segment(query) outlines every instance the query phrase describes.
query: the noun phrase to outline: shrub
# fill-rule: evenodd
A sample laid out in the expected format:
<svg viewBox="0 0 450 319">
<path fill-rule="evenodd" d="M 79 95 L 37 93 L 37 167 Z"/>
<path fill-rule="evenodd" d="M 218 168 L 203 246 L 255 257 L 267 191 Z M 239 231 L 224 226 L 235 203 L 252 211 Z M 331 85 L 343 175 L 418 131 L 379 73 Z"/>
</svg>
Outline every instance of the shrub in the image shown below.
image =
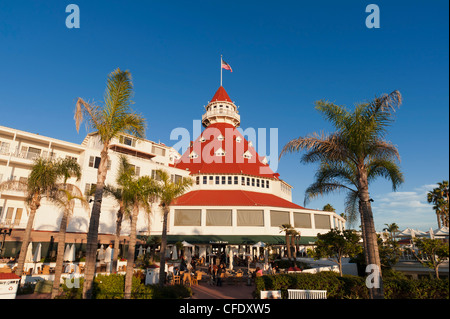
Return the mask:
<svg viewBox="0 0 450 319">
<path fill-rule="evenodd" d="M 345 275 L 341 277 L 336 272 L 322 272 L 315 274 L 287 274 L 267 275 L 255 278 L 255 290 L 253 294 L 255 298 L 259 298 L 261 290 L 281 290 L 283 298 L 287 298 L 287 289 L 323 290 L 327 290 L 327 297 L 331 299 L 369 299 L 369 291 L 366 286 L 364 277 Z M 449 299 L 449 281 L 446 279 L 430 279 L 426 278 L 417 280 L 409 279 L 398 273 L 393 273 L 383 278 L 383 286 L 385 299 Z"/>
</svg>

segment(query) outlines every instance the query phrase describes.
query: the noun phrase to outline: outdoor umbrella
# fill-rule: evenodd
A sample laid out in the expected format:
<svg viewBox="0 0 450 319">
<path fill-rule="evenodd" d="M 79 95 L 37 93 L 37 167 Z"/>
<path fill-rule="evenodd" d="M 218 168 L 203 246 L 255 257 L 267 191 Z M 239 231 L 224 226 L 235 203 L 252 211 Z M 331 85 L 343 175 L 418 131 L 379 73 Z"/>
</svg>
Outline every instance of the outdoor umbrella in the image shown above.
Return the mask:
<svg viewBox="0 0 450 319">
<path fill-rule="evenodd" d="M 449 235 L 449 228 L 444 226 L 445 227 L 442 227 L 438 230 L 436 231 L 434 235 L 437 236 L 442 237 L 440 238 L 444 237 L 448 237 Z"/>
<path fill-rule="evenodd" d="M 138 250 L 138 257 L 142 255 L 143 253 L 143 248 L 141 244 Z"/>
<path fill-rule="evenodd" d="M 195 246 L 185 241 L 182 242 L 182 243 L 184 247 L 192 247 Z"/>
<path fill-rule="evenodd" d="M 172 248 L 172 259 L 178 259 L 177 249 L 176 245 L 173 245 Z"/>
<path fill-rule="evenodd" d="M 30 242 L 27 248 L 27 251 L 25 261 L 27 262 L 31 262 L 33 261 L 32 244 L 31 242 Z"/>
<path fill-rule="evenodd" d="M 419 230 L 414 230 L 414 234 L 418 237 L 427 237 L 428 235 L 427 233 Z"/>
<path fill-rule="evenodd" d="M 67 244 L 65 249 L 64 256 L 63 260 L 66 261 L 68 261 L 70 258 L 70 246 L 71 245 Z"/>
<path fill-rule="evenodd" d="M 35 263 L 40 261 L 41 259 L 41 251 L 42 247 L 41 243 L 39 243 L 36 248 L 35 253 L 33 258 L 33 262 L 35 262 Z"/>
<path fill-rule="evenodd" d="M 432 228 L 430 226 L 430 229 L 428 233 L 428 235 L 430 239 L 434 239 L 434 233 Z"/>
<path fill-rule="evenodd" d="M 266 246 L 265 243 L 264 243 L 260 241 L 261 242 L 259 242 L 255 244 L 251 246 L 253 247 L 265 247 Z"/>
<path fill-rule="evenodd" d="M 414 230 L 410 228 L 407 228 L 403 231 L 401 232 L 396 236 L 401 237 L 409 237 L 414 238 L 415 236 L 415 232 Z"/>
<path fill-rule="evenodd" d="M 75 244 L 72 244 L 70 247 L 68 258 L 68 261 L 73 262 L 75 259 Z"/>
<path fill-rule="evenodd" d="M 100 248 L 98 251 L 98 260 L 103 261 L 105 258 L 104 246 L 102 244 Z"/>
</svg>

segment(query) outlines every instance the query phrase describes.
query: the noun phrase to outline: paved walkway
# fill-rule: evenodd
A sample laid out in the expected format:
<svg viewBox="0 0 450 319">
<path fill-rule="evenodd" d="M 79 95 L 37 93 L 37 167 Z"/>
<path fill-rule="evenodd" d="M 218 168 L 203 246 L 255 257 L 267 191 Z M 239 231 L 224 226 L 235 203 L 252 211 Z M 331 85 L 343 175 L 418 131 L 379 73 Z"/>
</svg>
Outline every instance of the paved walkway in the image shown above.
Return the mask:
<svg viewBox="0 0 450 319">
<path fill-rule="evenodd" d="M 205 282 L 200 282 L 200 284 L 196 286 L 192 286 L 193 295 L 191 299 L 253 299 L 252 293 L 255 289 L 254 285 L 248 287 L 246 284 L 232 285 L 225 283 L 221 286 L 212 286 Z"/>
</svg>

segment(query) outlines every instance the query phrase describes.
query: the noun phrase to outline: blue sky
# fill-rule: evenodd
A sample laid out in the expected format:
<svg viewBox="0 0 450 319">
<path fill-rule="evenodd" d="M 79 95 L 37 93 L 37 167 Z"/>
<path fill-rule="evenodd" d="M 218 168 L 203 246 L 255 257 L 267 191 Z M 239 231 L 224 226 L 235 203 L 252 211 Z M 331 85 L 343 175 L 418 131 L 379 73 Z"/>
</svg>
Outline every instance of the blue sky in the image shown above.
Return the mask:
<svg viewBox="0 0 450 319">
<path fill-rule="evenodd" d="M 218 88 L 220 79 L 220 54 L 233 68 L 233 73 L 223 70 L 223 84 L 230 96 L 240 106 L 241 128 L 278 128 L 278 151 L 291 139 L 314 132 L 330 132 L 333 128 L 314 110 L 314 101 L 326 99 L 351 108 L 354 104 L 397 89 L 402 93 L 404 101 L 387 138 L 399 147 L 405 182 L 396 193 L 392 193 L 389 182 L 381 180 L 370 186 L 376 229 L 381 230 L 385 223 L 396 222 L 401 228 L 410 227 L 426 230 L 437 227 L 435 214 L 426 200 L 426 193 L 436 183 L 449 178 L 449 66 L 448 1 L 442 1 L 226 1 L 100 1 L 55 1 L 0 1 L 0 58 L 2 78 L 0 88 L 0 125 L 11 127 L 78 143 L 82 141 L 86 131 L 76 132 L 73 120 L 74 101 L 80 96 L 87 100 L 101 101 L 104 92 L 106 75 L 118 67 L 132 71 L 135 88 L 135 108 L 148 119 L 147 139 L 173 145 L 169 135 L 174 128 L 183 127 L 192 130 L 192 121 L 201 119 L 203 108 Z M 277 169 L 283 179 L 294 186 L 293 200 L 302 206 L 305 188 L 313 181 L 316 166 L 299 164 L 300 153 L 282 157 Z M 72 2 L 80 7 L 80 29 L 68 29 L 65 24 L 67 14 L 64 9 Z M 380 9 L 380 29 L 366 28 L 366 5 L 376 3 Z M 307 207 L 319 209 L 329 202 L 341 213 L 344 207 L 342 194 L 312 201 Z"/>
</svg>

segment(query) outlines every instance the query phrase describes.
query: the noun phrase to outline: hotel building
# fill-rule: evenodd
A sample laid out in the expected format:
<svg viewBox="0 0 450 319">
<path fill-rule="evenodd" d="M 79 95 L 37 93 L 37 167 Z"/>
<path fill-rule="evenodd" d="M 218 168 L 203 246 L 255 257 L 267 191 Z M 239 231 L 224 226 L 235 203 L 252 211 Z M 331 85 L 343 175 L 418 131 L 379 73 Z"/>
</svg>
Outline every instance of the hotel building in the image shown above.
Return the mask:
<svg viewBox="0 0 450 319">
<path fill-rule="evenodd" d="M 188 149 L 182 156 L 173 148 L 163 144 L 123 135 L 111 142 L 106 183 L 114 185 L 119 162 L 119 154 L 126 154 L 137 175 L 148 175 L 157 179 L 156 169 L 165 169 L 175 181 L 189 176 L 195 182 L 188 192 L 176 199 L 170 210 L 168 228 L 168 243 L 173 245 L 177 242 L 185 241 L 195 245 L 195 253 L 201 256 L 233 250 L 237 253 L 248 252 L 252 244 L 262 242 L 281 247 L 286 239 L 278 226 L 290 223 L 301 235 L 300 245 L 312 245 L 318 233 L 328 232 L 332 228 L 345 229 L 345 219 L 335 213 L 304 208 L 292 202 L 292 187 L 271 170 L 265 157 L 259 156 L 252 144 L 237 129 L 240 125 L 240 116 L 236 106 L 221 85 L 206 107 L 202 119 L 204 130 L 196 140 L 191 142 Z M 95 133 L 88 134 L 81 144 L 77 144 L 14 129 L 0 126 L 0 182 L 10 179 L 26 181 L 34 159 L 38 156 L 56 158 L 72 157 L 76 159 L 82 168 L 82 178 L 78 181 L 72 178 L 68 182 L 77 185 L 88 197 L 92 186 L 96 184 L 101 148 L 100 140 Z M 0 257 L 16 256 L 20 250 L 21 238 L 27 222 L 24 193 L 13 189 L 0 192 L 0 228 L 12 228 L 12 234 L 5 236 L 5 248 Z M 45 199 L 36 214 L 31 237 L 33 244 L 42 243 L 43 256 L 55 254 L 56 249 L 53 244 L 63 213 Z M 90 213 L 77 204 L 68 226 L 67 243 L 75 243 L 80 256 L 85 247 Z M 99 244 L 113 244 L 118 206 L 112 198 L 104 196 L 99 227 Z M 162 212 L 157 203 L 153 203 L 151 216 L 141 212 L 138 219 L 138 234 L 144 236 L 160 236 L 162 231 Z M 129 220 L 123 219 L 122 239 L 125 246 L 129 230 Z"/>
</svg>

